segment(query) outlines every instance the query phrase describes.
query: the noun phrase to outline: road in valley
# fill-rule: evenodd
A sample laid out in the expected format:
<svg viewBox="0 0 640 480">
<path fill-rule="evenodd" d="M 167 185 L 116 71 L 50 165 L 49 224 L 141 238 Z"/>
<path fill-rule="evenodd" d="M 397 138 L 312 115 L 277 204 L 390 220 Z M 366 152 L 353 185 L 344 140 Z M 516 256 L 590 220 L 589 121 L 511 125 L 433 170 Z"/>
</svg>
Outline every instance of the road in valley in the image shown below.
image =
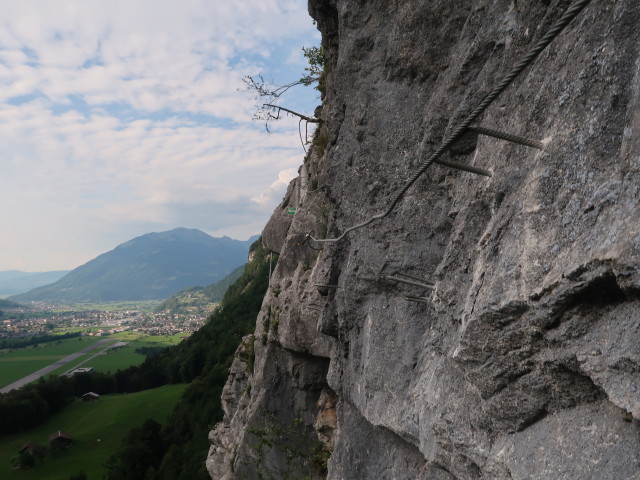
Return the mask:
<svg viewBox="0 0 640 480">
<path fill-rule="evenodd" d="M 58 360 L 50 365 L 20 379 L 0 389 L 0 393 L 6 393 L 10 391 L 21 387 L 36 380 L 41 377 L 78 358 L 84 355 L 90 351 L 109 341 L 113 341 L 113 339 L 103 339 L 63 358 Z"/>
</svg>

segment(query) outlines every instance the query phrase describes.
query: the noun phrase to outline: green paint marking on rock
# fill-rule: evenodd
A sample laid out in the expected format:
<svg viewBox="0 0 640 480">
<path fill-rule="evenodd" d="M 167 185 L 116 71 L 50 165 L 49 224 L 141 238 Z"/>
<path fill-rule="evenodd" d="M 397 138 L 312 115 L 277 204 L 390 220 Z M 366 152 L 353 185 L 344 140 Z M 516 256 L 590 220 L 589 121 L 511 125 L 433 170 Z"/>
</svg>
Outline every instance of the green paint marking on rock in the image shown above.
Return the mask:
<svg viewBox="0 0 640 480">
<path fill-rule="evenodd" d="M 293 207 L 294 208 L 288 208 L 287 210 L 287 214 L 290 215 L 295 215 L 297 211 L 297 208 Z"/>
</svg>

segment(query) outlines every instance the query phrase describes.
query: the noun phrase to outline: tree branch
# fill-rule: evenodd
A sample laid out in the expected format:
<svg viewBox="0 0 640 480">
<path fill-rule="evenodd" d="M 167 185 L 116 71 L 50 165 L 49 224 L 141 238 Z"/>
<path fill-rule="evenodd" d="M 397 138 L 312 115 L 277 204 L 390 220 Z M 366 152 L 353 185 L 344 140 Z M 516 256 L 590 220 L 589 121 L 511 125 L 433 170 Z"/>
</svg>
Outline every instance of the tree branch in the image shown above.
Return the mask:
<svg viewBox="0 0 640 480">
<path fill-rule="evenodd" d="M 272 109 L 278 109 L 278 114 L 280 110 L 296 116 L 307 122 L 312 123 L 322 123 L 322 120 L 318 118 L 306 116 L 306 115 L 296 112 L 287 108 L 272 104 L 263 104 L 263 107 L 268 107 Z"/>
</svg>

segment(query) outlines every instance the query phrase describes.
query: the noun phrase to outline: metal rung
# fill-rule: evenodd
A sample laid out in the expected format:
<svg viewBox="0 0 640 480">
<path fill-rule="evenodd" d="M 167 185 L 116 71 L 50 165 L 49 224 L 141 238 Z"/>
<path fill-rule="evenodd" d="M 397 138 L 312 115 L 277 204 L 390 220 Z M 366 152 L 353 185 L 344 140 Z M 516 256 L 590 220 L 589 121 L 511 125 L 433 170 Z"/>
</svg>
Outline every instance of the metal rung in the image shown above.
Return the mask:
<svg viewBox="0 0 640 480">
<path fill-rule="evenodd" d="M 431 285 L 424 283 L 411 280 L 404 279 L 399 277 L 389 275 L 385 275 L 386 279 L 415 286 L 416 286 L 427 289 L 433 289 L 434 287 L 435 286 Z"/>
<path fill-rule="evenodd" d="M 341 288 L 337 285 L 323 284 L 317 283 L 316 282 L 315 287 L 322 288 L 330 288 L 334 289 Z"/>
<path fill-rule="evenodd" d="M 356 274 L 356 278 L 359 279 L 367 281 L 377 281 L 380 279 L 377 277 L 372 277 L 374 276 Z"/>
<path fill-rule="evenodd" d="M 544 143 L 531 139 L 493 129 L 487 128 L 480 126 L 470 126 L 469 129 L 478 133 L 481 134 L 501 139 L 515 143 L 531 147 L 536 148 L 541 150 L 544 149 Z"/>
<path fill-rule="evenodd" d="M 425 279 L 408 274 L 404 273 L 399 273 L 399 272 L 394 275 L 399 275 L 403 277 L 405 277 L 421 282 L 425 283 L 429 285 L 435 285 L 435 283 Z"/>
<path fill-rule="evenodd" d="M 322 312 L 324 309 L 322 307 L 309 305 L 306 307 L 309 308 L 309 309 Z"/>
<path fill-rule="evenodd" d="M 492 175 L 490 171 L 482 168 L 456 162 L 454 162 L 438 159 L 434 162 L 440 165 L 461 170 L 480 175 L 491 177 Z"/>
<path fill-rule="evenodd" d="M 403 299 L 404 298 L 409 301 L 417 302 L 422 303 L 430 303 L 430 301 L 428 298 L 422 297 L 415 297 L 411 296 L 403 295 Z"/>
</svg>

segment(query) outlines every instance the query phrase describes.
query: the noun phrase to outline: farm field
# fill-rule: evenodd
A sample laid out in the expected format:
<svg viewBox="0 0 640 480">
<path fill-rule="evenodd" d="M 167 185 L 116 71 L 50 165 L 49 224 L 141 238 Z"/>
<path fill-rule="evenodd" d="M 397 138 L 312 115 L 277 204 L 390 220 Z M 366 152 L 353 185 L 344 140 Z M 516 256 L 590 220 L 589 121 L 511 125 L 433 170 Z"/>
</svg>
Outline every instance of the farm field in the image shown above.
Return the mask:
<svg viewBox="0 0 640 480">
<path fill-rule="evenodd" d="M 181 341 L 185 334 L 181 334 L 170 336 L 134 336 L 130 335 L 123 338 L 123 334 L 117 334 L 108 338 L 115 338 L 128 344 L 108 351 L 103 355 L 95 357 L 82 366 L 91 367 L 96 371 L 105 373 L 112 372 L 142 363 L 146 359 L 144 355 L 135 352 L 136 349 L 143 347 L 166 347 L 175 345 Z"/>
<path fill-rule="evenodd" d="M 134 352 L 140 347 L 166 347 L 178 344 L 187 334 L 178 334 L 170 336 L 151 336 L 133 332 L 122 332 L 110 336 L 94 337 L 81 337 L 68 339 L 32 347 L 0 351 L 0 388 L 10 384 L 60 359 L 85 347 L 106 339 L 110 341 L 88 353 L 49 373 L 48 376 L 56 376 L 78 366 L 91 367 L 100 372 L 112 372 L 142 363 L 146 357 L 142 354 Z M 127 342 L 127 344 L 112 350 L 107 348 L 118 342 Z M 104 354 L 94 355 L 104 350 Z"/>
<path fill-rule="evenodd" d="M 63 340 L 33 347 L 11 350 L 0 350 L 0 387 L 5 386 L 58 360 L 81 349 L 98 342 L 102 338 L 98 337 L 78 337 Z"/>
<path fill-rule="evenodd" d="M 90 480 L 102 478 L 104 471 L 103 464 L 119 445 L 122 438 L 130 429 L 141 426 L 148 417 L 163 423 L 187 385 L 177 384 L 130 394 L 115 394 L 103 396 L 96 402 L 75 401 L 45 423 L 29 431 L 5 437 L 0 439 L 0 478 L 8 480 L 67 480 L 82 470 Z M 11 460 L 25 443 L 34 441 L 47 447 L 49 434 L 61 430 L 74 437 L 74 446 L 54 456 L 48 452 L 43 462 L 28 470 L 11 470 Z"/>
</svg>

